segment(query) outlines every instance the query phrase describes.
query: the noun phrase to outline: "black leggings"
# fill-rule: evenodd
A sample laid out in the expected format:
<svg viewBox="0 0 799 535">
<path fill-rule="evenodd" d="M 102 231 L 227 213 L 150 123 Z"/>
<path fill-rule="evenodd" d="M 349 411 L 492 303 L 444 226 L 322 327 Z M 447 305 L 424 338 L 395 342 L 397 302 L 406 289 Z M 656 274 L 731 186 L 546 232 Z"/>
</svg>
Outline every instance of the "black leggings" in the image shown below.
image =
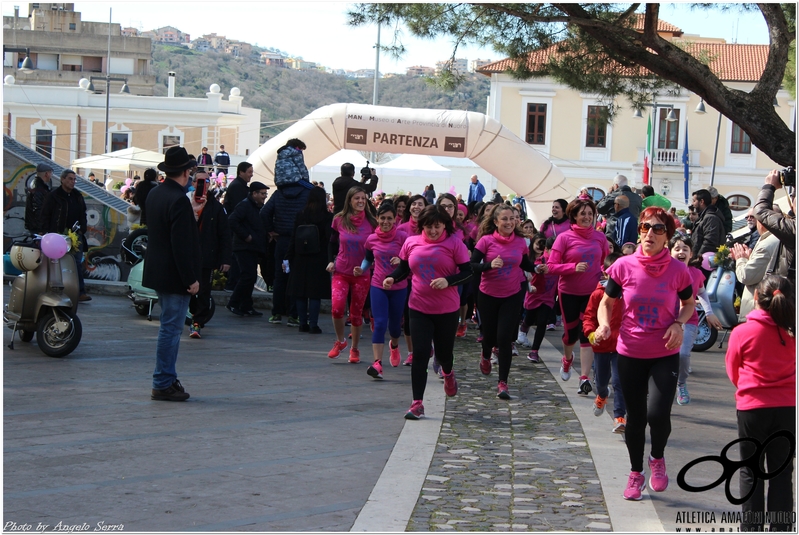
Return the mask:
<svg viewBox="0 0 799 535">
<path fill-rule="evenodd" d="M 632 471 L 642 472 L 644 465 L 645 431 L 648 422 L 650 428 L 651 456 L 656 459 L 662 458 L 671 430 L 670 414 L 675 394 L 679 367 L 679 353 L 669 356 L 657 358 L 633 358 L 619 354 L 617 363 L 620 382 L 627 410 L 627 418 L 625 436 Z"/>
<path fill-rule="evenodd" d="M 512 296 L 505 298 L 499 298 L 480 292 L 478 296 L 478 307 L 481 313 L 484 338 L 482 342 L 483 354 L 484 358 L 490 358 L 493 346 L 498 348 L 498 380 L 507 382 L 511 364 L 512 354 L 511 344 L 515 340 L 518 324 L 519 310 L 523 303 L 524 295 L 521 291 Z"/>
<path fill-rule="evenodd" d="M 561 309 L 564 332 L 562 338 L 564 345 L 573 345 L 579 340 L 583 346 L 590 343 L 583 333 L 582 324 L 582 320 L 590 295 L 576 295 L 560 293 L 559 297 Z"/>
<path fill-rule="evenodd" d="M 529 327 L 535 326 L 535 333 L 532 344 L 531 349 L 535 350 L 539 350 L 545 335 L 547 326 L 550 322 L 550 316 L 552 313 L 552 307 L 543 304 L 534 309 L 526 309 L 522 328 L 524 332 L 529 332 Z"/>
<path fill-rule="evenodd" d="M 410 322 L 412 326 L 412 341 L 414 348 L 414 354 L 411 369 L 413 400 L 423 400 L 427 379 L 427 369 L 431 353 L 431 343 L 435 344 L 436 357 L 444 373 L 448 374 L 452 371 L 454 342 L 457 328 L 459 315 L 457 310 L 450 313 L 440 314 L 426 314 L 410 308 Z"/>
<path fill-rule="evenodd" d="M 403 327 L 404 335 L 411 336 L 411 324 L 410 317 L 409 300 L 412 288 L 411 287 L 411 281 L 409 276 L 408 282 L 404 308 L 403 313 Z"/>
</svg>

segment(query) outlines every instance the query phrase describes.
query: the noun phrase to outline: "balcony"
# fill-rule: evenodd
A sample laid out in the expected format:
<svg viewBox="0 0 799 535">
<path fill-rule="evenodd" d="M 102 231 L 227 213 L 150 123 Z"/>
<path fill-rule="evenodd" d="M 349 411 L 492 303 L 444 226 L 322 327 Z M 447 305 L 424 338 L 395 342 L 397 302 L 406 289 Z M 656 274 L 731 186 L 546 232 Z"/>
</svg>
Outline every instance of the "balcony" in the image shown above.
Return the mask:
<svg viewBox="0 0 799 535">
<path fill-rule="evenodd" d="M 679 166 L 683 165 L 682 160 L 682 151 L 675 149 L 658 149 L 655 149 L 653 163 L 657 165 L 672 166 Z"/>
</svg>

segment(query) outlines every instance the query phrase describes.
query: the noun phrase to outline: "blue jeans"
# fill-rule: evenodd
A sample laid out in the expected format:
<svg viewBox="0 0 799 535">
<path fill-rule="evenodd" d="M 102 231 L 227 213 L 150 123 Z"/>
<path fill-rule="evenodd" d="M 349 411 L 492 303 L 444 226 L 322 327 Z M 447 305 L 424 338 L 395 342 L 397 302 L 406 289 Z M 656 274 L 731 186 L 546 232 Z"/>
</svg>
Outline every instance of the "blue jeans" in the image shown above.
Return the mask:
<svg viewBox="0 0 799 535">
<path fill-rule="evenodd" d="M 304 298 L 296 300 L 296 308 L 298 312 L 298 318 L 301 325 L 308 325 L 311 327 L 318 327 L 318 321 L 321 305 L 321 299 L 311 299 Z"/>
<path fill-rule="evenodd" d="M 385 343 L 385 333 L 387 327 L 392 338 L 399 338 L 402 334 L 401 327 L 405 305 L 407 288 L 396 290 L 386 290 L 372 286 L 370 289 L 371 301 L 371 310 L 374 323 L 374 330 L 372 334 L 372 344 L 381 344 Z"/>
<path fill-rule="evenodd" d="M 614 352 L 612 353 L 594 353 L 595 376 L 598 395 L 604 398 L 608 396 L 609 392 L 608 385 L 611 381 L 614 389 L 614 418 L 624 417 L 626 413 L 626 408 L 618 373 L 618 354 Z"/>
<path fill-rule="evenodd" d="M 162 293 L 158 292 L 159 303 L 161 307 L 160 322 L 156 351 L 156 364 L 153 376 L 153 389 L 162 390 L 169 388 L 177 378 L 176 371 L 176 363 L 181 335 L 182 333 L 190 299 L 190 295 Z"/>
<path fill-rule="evenodd" d="M 680 350 L 680 362 L 678 378 L 678 384 L 685 384 L 689 375 L 688 370 L 690 367 L 690 359 L 692 348 L 698 333 L 698 325 L 686 324 L 684 326 L 683 341 Z"/>
</svg>

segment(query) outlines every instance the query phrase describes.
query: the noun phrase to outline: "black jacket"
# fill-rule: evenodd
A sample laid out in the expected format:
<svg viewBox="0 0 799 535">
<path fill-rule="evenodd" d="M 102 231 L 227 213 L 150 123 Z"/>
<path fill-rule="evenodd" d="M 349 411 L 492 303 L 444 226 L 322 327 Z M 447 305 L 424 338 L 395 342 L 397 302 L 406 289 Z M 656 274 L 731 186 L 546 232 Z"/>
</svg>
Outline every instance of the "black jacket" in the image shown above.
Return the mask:
<svg viewBox="0 0 799 535">
<path fill-rule="evenodd" d="M 693 229 L 692 236 L 694 241 L 693 256 L 698 257 L 702 255 L 706 252 L 716 252 L 719 246 L 725 243 L 726 239 L 726 235 L 723 216 L 715 205 L 709 205 L 701 214 Z"/>
<path fill-rule="evenodd" d="M 232 249 L 234 252 L 239 251 L 249 251 L 257 253 L 266 253 L 267 237 L 257 204 L 253 201 L 250 195 L 236 206 L 232 213 L 228 217 L 229 225 L 233 235 L 233 242 Z M 245 241 L 248 236 L 253 237 L 250 242 Z"/>
<path fill-rule="evenodd" d="M 85 234 L 87 228 L 86 205 L 83 196 L 77 189 L 73 189 L 71 193 L 67 193 L 61 186 L 50 192 L 45 199 L 41 211 L 40 220 L 43 232 L 50 232 L 64 234 L 66 229 L 71 229 L 77 220 L 80 227 L 78 232 L 81 236 Z"/>
<path fill-rule="evenodd" d="M 639 195 L 633 192 L 629 186 L 625 185 L 620 187 L 619 189 L 608 194 L 597 203 L 597 212 L 602 215 L 607 216 L 615 216 L 614 202 L 617 196 L 623 194 L 630 200 L 629 209 L 631 214 L 637 219 L 639 218 L 643 200 Z"/>
<path fill-rule="evenodd" d="M 198 229 L 191 204 L 182 186 L 174 180 L 167 178 L 161 185 L 151 191 L 147 198 L 146 205 L 148 216 L 148 241 L 142 282 L 145 286 L 164 293 L 188 295 L 188 286 L 199 281 L 201 270 L 201 258 Z"/>
<path fill-rule="evenodd" d="M 222 264 L 232 265 L 231 234 L 228 219 L 221 204 L 214 196 L 210 195 L 207 200 L 197 223 L 199 232 L 200 247 L 202 258 L 202 267 L 208 269 L 218 269 Z"/>
<path fill-rule="evenodd" d="M 136 188 L 133 198 L 134 203 L 141 208 L 140 224 L 145 226 L 147 225 L 146 212 L 146 199 L 151 191 L 158 186 L 158 182 L 154 180 L 152 181 L 141 181 Z"/>
<path fill-rule="evenodd" d="M 237 177 L 229 183 L 225 194 L 224 205 L 225 210 L 228 215 L 232 214 L 237 205 L 248 196 L 249 190 L 248 183 L 239 177 Z"/>
<path fill-rule="evenodd" d="M 50 186 L 46 183 L 37 175 L 34 180 L 33 186 L 27 193 L 25 215 L 25 228 L 31 232 L 37 234 L 44 234 L 45 232 L 41 219 L 41 212 L 45 199 L 50 192 Z"/>
<path fill-rule="evenodd" d="M 343 208 L 347 193 L 352 187 L 357 186 L 364 188 L 368 195 L 376 190 L 378 182 L 378 176 L 371 177 L 365 182 L 361 182 L 351 177 L 346 177 L 340 176 L 333 181 L 332 188 L 334 203 L 334 214 L 338 214 Z"/>
<path fill-rule="evenodd" d="M 299 184 L 289 184 L 278 189 L 268 200 L 260 212 L 266 233 L 275 232 L 280 236 L 287 237 L 292 236 L 296 216 L 306 205 L 310 190 Z"/>
<path fill-rule="evenodd" d="M 229 154 L 225 151 L 220 151 L 215 155 L 214 159 L 214 163 L 218 165 L 227 168 L 230 164 L 230 158 Z"/>
</svg>

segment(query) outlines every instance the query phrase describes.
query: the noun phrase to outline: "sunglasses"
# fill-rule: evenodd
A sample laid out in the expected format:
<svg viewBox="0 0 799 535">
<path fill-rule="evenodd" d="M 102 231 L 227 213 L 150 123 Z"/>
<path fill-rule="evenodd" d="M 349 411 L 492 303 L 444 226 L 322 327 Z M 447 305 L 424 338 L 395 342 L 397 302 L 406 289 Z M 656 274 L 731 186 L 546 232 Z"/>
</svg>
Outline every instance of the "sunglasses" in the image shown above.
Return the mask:
<svg viewBox="0 0 799 535">
<path fill-rule="evenodd" d="M 653 225 L 646 223 L 641 223 L 638 228 L 639 234 L 644 235 L 648 233 L 651 229 L 655 235 L 662 235 L 666 233 L 667 229 L 665 224 L 660 223 Z"/>
</svg>

